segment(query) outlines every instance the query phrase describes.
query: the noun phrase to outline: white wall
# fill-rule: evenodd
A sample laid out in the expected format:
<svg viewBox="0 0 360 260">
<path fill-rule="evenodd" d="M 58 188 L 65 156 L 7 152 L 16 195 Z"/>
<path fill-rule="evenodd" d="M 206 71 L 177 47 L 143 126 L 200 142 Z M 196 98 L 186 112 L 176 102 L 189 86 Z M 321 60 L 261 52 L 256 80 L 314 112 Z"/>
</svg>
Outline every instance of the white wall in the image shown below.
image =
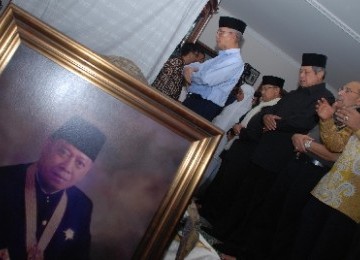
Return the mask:
<svg viewBox="0 0 360 260">
<path fill-rule="evenodd" d="M 262 75 L 272 75 L 281 77 L 285 79 L 285 89 L 289 91 L 297 88 L 299 66 L 300 68 L 301 56 L 297 62 L 288 56 L 279 49 L 256 32 L 251 27 L 251 25 L 247 25 L 244 35 L 245 40 L 241 48 L 242 56 L 246 62 L 250 64 L 261 73 L 260 76 L 254 85 L 255 89 L 261 82 Z M 220 7 L 218 13 L 213 16 L 204 30 L 199 39 L 201 41 L 210 47 L 215 48 L 216 44 L 215 39 L 216 31 L 218 28 L 218 21 L 220 16 L 235 16 L 226 10 Z"/>
<path fill-rule="evenodd" d="M 152 83 L 168 58 L 179 43 L 184 37 L 206 4 L 207 0 L 180 1 L 164 0 L 160 1 L 146 0 L 137 1 L 129 0 L 89 0 L 85 1 L 63 0 L 30 0 L 11 0 L 17 5 L 64 34 L 85 46 L 96 53 L 106 55 L 119 56 L 129 59 L 139 67 L 147 80 Z"/>
</svg>

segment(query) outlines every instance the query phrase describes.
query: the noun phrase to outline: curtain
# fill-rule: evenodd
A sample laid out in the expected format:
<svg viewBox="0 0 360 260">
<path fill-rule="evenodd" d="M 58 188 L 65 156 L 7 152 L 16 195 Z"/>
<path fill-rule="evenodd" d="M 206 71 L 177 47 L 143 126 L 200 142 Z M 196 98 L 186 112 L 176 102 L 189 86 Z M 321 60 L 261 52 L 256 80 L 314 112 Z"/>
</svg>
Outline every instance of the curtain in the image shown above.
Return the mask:
<svg viewBox="0 0 360 260">
<path fill-rule="evenodd" d="M 153 82 L 161 68 L 178 44 L 186 34 L 205 5 L 208 0 L 160 0 L 156 1 L 150 0 L 60 0 L 13 0 L 14 3 L 46 23 L 95 52 L 100 54 L 121 56 L 131 60 L 139 67 L 149 82 Z"/>
</svg>

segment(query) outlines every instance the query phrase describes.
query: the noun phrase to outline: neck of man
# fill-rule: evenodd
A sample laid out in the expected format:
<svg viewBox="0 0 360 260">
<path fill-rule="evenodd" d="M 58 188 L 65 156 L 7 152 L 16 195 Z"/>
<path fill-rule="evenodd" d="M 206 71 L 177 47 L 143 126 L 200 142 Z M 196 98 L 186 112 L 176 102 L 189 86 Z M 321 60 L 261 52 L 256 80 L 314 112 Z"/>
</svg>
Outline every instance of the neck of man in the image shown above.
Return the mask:
<svg viewBox="0 0 360 260">
<path fill-rule="evenodd" d="M 41 178 L 41 176 L 38 171 L 36 174 L 36 180 L 39 185 L 39 186 L 41 190 L 44 194 L 51 195 L 56 193 L 62 190 L 54 190 L 49 188 L 44 185 L 44 183 Z"/>
<path fill-rule="evenodd" d="M 314 85 L 306 86 L 301 86 L 300 84 L 300 88 L 310 88 L 316 86 L 320 84 L 325 83 L 324 81 L 321 81 L 317 83 L 312 84 Z"/>
<path fill-rule="evenodd" d="M 233 48 L 238 49 L 240 48 L 239 45 L 234 43 L 234 45 L 232 42 L 230 45 L 229 43 L 226 47 L 226 49 L 235 49 Z"/>
</svg>

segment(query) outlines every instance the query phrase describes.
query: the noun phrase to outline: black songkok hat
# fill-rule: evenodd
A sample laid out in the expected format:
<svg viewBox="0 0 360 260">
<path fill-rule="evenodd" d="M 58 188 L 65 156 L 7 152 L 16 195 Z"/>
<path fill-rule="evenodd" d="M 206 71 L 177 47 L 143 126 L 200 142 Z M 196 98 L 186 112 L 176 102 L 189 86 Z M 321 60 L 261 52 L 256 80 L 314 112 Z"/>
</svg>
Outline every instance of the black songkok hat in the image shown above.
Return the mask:
<svg viewBox="0 0 360 260">
<path fill-rule="evenodd" d="M 51 137 L 56 140 L 59 139 L 63 139 L 75 146 L 78 149 L 89 157 L 93 161 L 95 160 L 102 147 L 105 142 L 106 138 L 104 134 L 97 128 L 93 125 L 83 119 L 79 117 L 73 117 L 52 134 Z"/>
<path fill-rule="evenodd" d="M 230 17 L 226 17 L 222 16 L 219 20 L 219 27 L 227 27 L 238 31 L 242 33 L 243 34 L 247 25 L 242 21 L 238 19 Z"/>
<path fill-rule="evenodd" d="M 271 85 L 278 86 L 279 88 L 283 88 L 285 80 L 281 78 L 274 76 L 263 76 L 262 83 L 262 85 L 270 84 Z"/>
<path fill-rule="evenodd" d="M 302 62 L 301 66 L 314 66 L 324 68 L 326 67 L 327 56 L 323 55 L 324 54 L 310 53 L 304 53 L 302 56 Z"/>
</svg>

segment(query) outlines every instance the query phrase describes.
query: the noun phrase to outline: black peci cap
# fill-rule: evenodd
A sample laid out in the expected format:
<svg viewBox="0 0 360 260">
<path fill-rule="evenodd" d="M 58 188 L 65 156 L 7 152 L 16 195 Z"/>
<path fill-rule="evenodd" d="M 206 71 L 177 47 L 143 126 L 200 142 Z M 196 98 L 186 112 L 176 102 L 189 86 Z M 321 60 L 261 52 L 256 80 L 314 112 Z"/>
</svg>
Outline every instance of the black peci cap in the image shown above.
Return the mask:
<svg viewBox="0 0 360 260">
<path fill-rule="evenodd" d="M 283 88 L 285 80 L 281 78 L 274 76 L 266 75 L 268 76 L 263 76 L 262 81 L 262 85 L 268 84 L 272 85 L 277 86 L 280 88 Z"/>
<path fill-rule="evenodd" d="M 219 27 L 227 27 L 238 31 L 242 33 L 243 34 L 245 30 L 247 25 L 242 21 L 238 19 L 231 17 L 227 17 L 222 16 L 219 20 Z"/>
<path fill-rule="evenodd" d="M 310 53 L 304 53 L 302 56 L 302 62 L 301 66 L 314 66 L 324 68 L 326 67 L 327 56 L 323 55 L 324 54 Z"/>
<path fill-rule="evenodd" d="M 105 142 L 106 138 L 104 134 L 96 127 L 83 119 L 79 117 L 73 117 L 65 123 L 50 136 L 55 140 L 63 139 L 75 146 L 75 147 L 88 156 L 91 160 L 95 160 L 102 147 Z"/>
</svg>

